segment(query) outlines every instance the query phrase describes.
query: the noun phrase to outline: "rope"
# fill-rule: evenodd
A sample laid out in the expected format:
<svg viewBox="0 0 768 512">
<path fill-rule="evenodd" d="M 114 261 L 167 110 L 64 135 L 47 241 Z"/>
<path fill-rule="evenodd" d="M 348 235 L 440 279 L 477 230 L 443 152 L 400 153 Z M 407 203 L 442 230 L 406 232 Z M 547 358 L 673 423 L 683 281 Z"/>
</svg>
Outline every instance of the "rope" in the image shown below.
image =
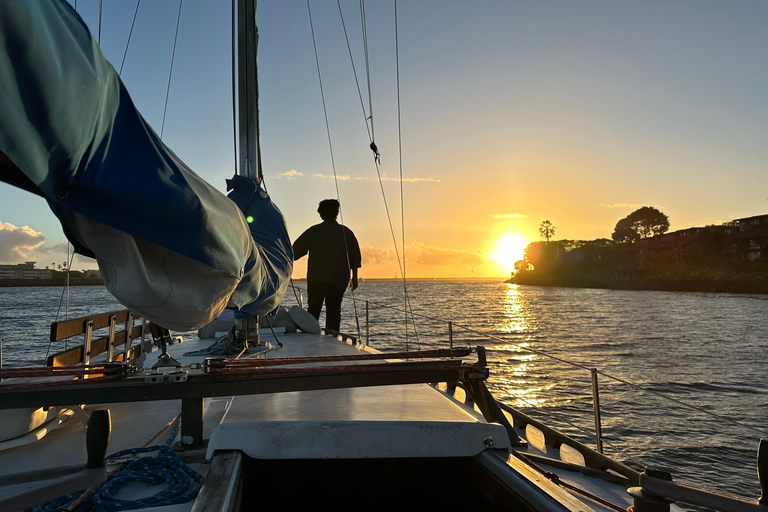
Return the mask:
<svg viewBox="0 0 768 512">
<path fill-rule="evenodd" d="M 290 284 L 292 289 L 298 305 L 303 308 L 302 302 L 300 297 L 297 292 L 297 288 L 294 284 L 292 277 L 290 279 Z"/>
<path fill-rule="evenodd" d="M 234 355 L 239 353 L 245 348 L 243 341 L 238 341 L 234 326 L 227 334 L 216 339 L 214 343 L 204 349 L 184 353 L 185 356 L 208 355 Z"/>
<path fill-rule="evenodd" d="M 176 27 L 170 67 L 164 108 L 161 129 L 160 137 L 162 140 L 164 129 L 164 127 L 167 110 L 172 74 L 173 66 L 175 58 L 175 53 L 176 47 L 181 14 L 182 8 L 183 0 L 179 0 L 179 9 L 178 11 Z"/>
<path fill-rule="evenodd" d="M 142 0 L 137 0 L 137 4 L 134 15 L 125 49 L 123 57 L 118 75 L 121 76 L 122 72 L 125 62 L 128 50 L 136 20 L 137 14 L 139 9 L 140 1 Z"/>
<path fill-rule="evenodd" d="M 181 414 L 179 413 L 141 446 L 143 448 L 147 447 L 169 427 L 174 426 L 168 438 L 164 444 L 169 447 L 178 434 L 180 427 Z M 86 500 L 90 498 L 93 494 L 101 486 L 93 486 L 83 492 L 78 498 L 73 501 L 66 507 L 65 511 L 70 512 L 77 510 L 78 506 Z M 119 464 L 107 474 L 107 479 L 111 478 L 116 474 L 124 469 L 128 461 Z"/>
<path fill-rule="evenodd" d="M 108 456 L 107 460 L 147 453 L 157 452 L 157 455 L 141 457 L 132 461 L 100 487 L 96 489 L 90 497 L 76 506 L 74 502 L 83 494 L 81 490 L 32 510 L 42 512 L 68 510 L 75 512 L 128 510 L 164 506 L 187 502 L 197 496 L 204 480 L 201 475 L 187 466 L 170 447 L 163 445 L 145 447 L 124 450 Z M 143 483 L 149 485 L 165 485 L 164 489 L 151 496 L 135 500 L 118 499 L 116 495 L 123 486 L 133 482 Z"/>
</svg>

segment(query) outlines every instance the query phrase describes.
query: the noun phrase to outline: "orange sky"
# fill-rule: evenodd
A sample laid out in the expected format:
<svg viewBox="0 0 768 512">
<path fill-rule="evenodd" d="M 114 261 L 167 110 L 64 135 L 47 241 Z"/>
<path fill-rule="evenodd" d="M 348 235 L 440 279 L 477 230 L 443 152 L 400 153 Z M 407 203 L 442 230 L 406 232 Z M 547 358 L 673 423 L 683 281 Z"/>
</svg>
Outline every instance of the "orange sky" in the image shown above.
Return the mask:
<svg viewBox="0 0 768 512">
<path fill-rule="evenodd" d="M 315 208 L 321 199 L 340 197 L 345 223 L 356 233 L 365 254 L 361 277 L 399 277 L 395 247 L 404 244 L 408 277 L 508 277 L 515 257 L 497 253 L 501 238 L 511 235 L 538 242 L 540 222 L 548 218 L 556 228 L 555 240 L 609 238 L 617 221 L 643 205 L 654 206 L 669 216 L 672 230 L 766 213 L 768 109 L 768 67 L 766 63 L 768 3 L 745 0 L 624 2 L 602 0 L 495 2 L 433 1 L 399 2 L 400 118 L 398 112 L 392 3 L 381 1 L 367 7 L 375 138 L 382 156 L 380 183 L 370 150 L 368 133 L 335 2 L 313 2 L 312 7 L 334 160 L 332 161 L 305 1 L 259 2 L 259 63 L 262 154 L 268 191 L 285 215 L 292 238 L 319 221 Z M 193 170 L 221 190 L 233 171 L 230 66 L 229 10 L 201 0 L 184 1 L 163 139 Z M 161 124 L 178 5 L 142 1 L 122 77 L 139 109 L 158 132 Z M 0 263 L 36 260 L 40 266 L 65 260 L 66 240 L 44 201 L 0 183 Z M 101 44 L 106 56 L 120 67 L 135 5 L 130 2 L 105 3 Z M 343 8 L 366 112 L 368 103 L 357 1 L 343 1 Z M 96 33 L 98 2 L 82 0 L 77 7 Z M 401 233 L 399 173 L 402 158 L 405 234 Z M 81 260 L 75 268 L 95 268 L 95 261 Z M 304 277 L 305 262 L 298 262 L 294 277 Z M 402 130 L 402 157 L 399 148 L 398 125 Z"/>
</svg>

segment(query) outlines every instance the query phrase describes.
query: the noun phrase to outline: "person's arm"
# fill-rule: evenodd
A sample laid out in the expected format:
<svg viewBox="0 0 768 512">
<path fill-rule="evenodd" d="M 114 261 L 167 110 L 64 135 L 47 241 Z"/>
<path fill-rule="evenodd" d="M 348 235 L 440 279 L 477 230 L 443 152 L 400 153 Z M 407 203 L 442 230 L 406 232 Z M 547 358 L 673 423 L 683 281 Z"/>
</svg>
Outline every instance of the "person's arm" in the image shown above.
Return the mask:
<svg viewBox="0 0 768 512">
<path fill-rule="evenodd" d="M 309 230 L 307 230 L 295 240 L 292 247 L 294 255 L 294 260 L 297 260 L 306 255 L 309 249 L 309 236 L 308 234 Z"/>
<path fill-rule="evenodd" d="M 350 289 L 355 290 L 358 286 L 358 270 L 361 266 L 361 253 L 357 239 L 350 229 L 348 230 L 347 247 L 348 255 L 348 259 L 352 272 L 352 279 L 350 282 Z"/>
</svg>

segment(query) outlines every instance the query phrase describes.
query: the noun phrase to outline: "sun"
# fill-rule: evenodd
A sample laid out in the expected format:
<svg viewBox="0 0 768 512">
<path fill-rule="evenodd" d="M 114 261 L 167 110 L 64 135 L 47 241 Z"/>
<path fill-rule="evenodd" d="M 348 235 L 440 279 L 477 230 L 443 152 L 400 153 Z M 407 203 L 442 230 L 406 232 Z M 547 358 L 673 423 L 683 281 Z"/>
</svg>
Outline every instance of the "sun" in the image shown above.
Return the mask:
<svg viewBox="0 0 768 512">
<path fill-rule="evenodd" d="M 513 234 L 507 234 L 500 239 L 496 244 L 493 253 L 489 254 L 492 260 L 498 263 L 500 267 L 509 272 L 514 270 L 514 265 L 516 261 L 523 259 L 524 255 L 524 251 L 528 243 L 524 238 L 519 235 Z"/>
</svg>

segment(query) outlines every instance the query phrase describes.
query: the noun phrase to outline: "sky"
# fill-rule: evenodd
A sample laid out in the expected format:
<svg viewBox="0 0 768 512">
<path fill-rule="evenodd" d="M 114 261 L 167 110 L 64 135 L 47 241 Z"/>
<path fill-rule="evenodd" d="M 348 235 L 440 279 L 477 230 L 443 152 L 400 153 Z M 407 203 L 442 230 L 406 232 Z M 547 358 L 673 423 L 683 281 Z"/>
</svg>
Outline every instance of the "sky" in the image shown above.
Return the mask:
<svg viewBox="0 0 768 512">
<path fill-rule="evenodd" d="M 669 216 L 672 231 L 768 213 L 768 3 L 763 0 L 414 0 L 397 2 L 397 40 L 393 0 L 369 0 L 365 3 L 374 135 L 382 158 L 378 172 L 368 145 L 368 92 L 358 0 L 340 1 L 365 109 L 364 115 L 336 1 L 310 1 L 327 116 L 328 135 L 306 1 L 262 0 L 258 5 L 261 148 L 266 188 L 285 216 L 292 239 L 320 220 L 316 212 L 318 201 L 339 196 L 344 223 L 354 231 L 363 249 L 362 278 L 401 278 L 403 260 L 408 278 L 507 277 L 526 243 L 541 240 L 538 227 L 546 219 L 555 226 L 555 239 L 609 239 L 617 222 L 641 206 L 654 206 Z M 143 0 L 126 54 L 126 46 L 137 2 L 130 0 L 104 0 L 100 41 L 104 54 L 119 71 L 138 109 L 168 145 L 199 175 L 224 192 L 226 179 L 234 175 L 230 11 L 225 1 L 183 0 L 164 125 L 163 114 L 179 3 L 174 0 Z M 66 262 L 68 245 L 56 218 L 43 199 L 0 182 L 0 263 L 38 261 L 38 267 Z M 79 0 L 76 7 L 97 38 L 99 33 L 98 0 Z M 97 268 L 94 259 L 76 257 L 74 268 Z M 306 259 L 297 263 L 294 278 L 305 277 Z"/>
</svg>

